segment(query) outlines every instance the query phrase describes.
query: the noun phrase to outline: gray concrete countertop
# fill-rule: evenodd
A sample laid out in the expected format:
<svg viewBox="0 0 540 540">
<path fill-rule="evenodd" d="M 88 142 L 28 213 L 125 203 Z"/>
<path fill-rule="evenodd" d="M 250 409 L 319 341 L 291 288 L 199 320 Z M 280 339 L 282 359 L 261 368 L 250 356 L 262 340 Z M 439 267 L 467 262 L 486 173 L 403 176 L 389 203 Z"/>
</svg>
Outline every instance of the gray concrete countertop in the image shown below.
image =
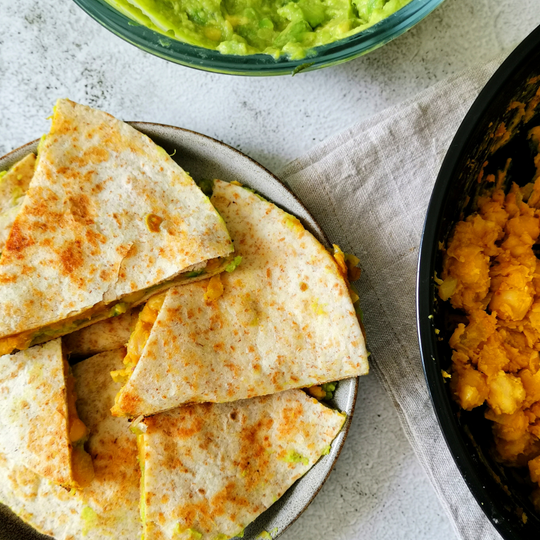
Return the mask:
<svg viewBox="0 0 540 540">
<path fill-rule="evenodd" d="M 174 65 L 138 50 L 100 27 L 69 0 L 0 0 L 0 155 L 47 132 L 52 105 L 57 97 L 67 97 L 105 110 L 120 118 L 164 123 L 185 127 L 217 138 L 243 151 L 276 173 L 288 162 L 347 126 L 406 99 L 443 78 L 511 51 L 540 21 L 539 0 L 446 0 L 435 12 L 405 35 L 367 56 L 336 67 L 292 77 L 256 79 L 209 74 Z M 402 430 L 392 403 L 373 374 L 362 379 L 356 413 L 347 443 L 332 475 L 312 504 L 296 523 L 282 536 L 283 540 L 310 540 L 320 538 L 338 540 L 367 539 L 453 539 L 457 538 Z"/>
</svg>

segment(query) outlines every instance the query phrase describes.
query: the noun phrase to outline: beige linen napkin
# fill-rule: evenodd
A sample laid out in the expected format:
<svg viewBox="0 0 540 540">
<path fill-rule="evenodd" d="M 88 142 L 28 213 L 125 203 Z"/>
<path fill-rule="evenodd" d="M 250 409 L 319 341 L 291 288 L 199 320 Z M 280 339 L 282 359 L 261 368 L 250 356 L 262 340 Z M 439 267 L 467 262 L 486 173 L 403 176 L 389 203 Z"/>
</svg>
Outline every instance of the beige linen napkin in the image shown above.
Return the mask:
<svg viewBox="0 0 540 540">
<path fill-rule="evenodd" d="M 500 538 L 466 487 L 445 444 L 434 414 L 423 375 L 415 325 L 415 286 L 418 251 L 424 219 L 433 185 L 450 142 L 473 101 L 502 60 L 497 61 L 436 85 L 411 100 L 352 127 L 291 164 L 280 175 L 304 203 L 327 233 L 331 241 L 360 257 L 363 273 L 358 285 L 373 367 L 396 405 L 405 432 L 461 538 L 468 540 L 492 540 Z"/>
</svg>

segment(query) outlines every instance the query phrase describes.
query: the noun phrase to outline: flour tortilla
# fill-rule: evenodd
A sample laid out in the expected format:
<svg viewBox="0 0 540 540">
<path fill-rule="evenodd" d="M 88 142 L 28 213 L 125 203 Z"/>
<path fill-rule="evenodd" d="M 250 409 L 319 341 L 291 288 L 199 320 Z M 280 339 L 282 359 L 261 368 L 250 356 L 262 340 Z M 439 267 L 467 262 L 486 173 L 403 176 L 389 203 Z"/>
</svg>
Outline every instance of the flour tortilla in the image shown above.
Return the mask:
<svg viewBox="0 0 540 540">
<path fill-rule="evenodd" d="M 65 365 L 60 340 L 54 340 L 42 346 L 37 346 L 13 355 L 0 356 L 0 452 L 14 462 L 24 465 L 36 473 L 58 484 L 68 486 L 75 484 L 72 468 L 72 449 L 69 438 L 68 412 Z"/>
<path fill-rule="evenodd" d="M 208 281 L 169 290 L 142 354 L 129 380 L 118 395 L 113 414 L 130 416 L 149 415 L 191 402 L 225 402 L 274 393 L 292 388 L 300 388 L 361 375 L 368 372 L 367 352 L 364 339 L 346 283 L 332 255 L 293 217 L 244 188 L 216 180 L 211 201 L 224 218 L 235 245 L 235 254 L 243 259 L 234 272 L 220 274 L 224 289 L 223 295 L 210 304 L 205 303 Z"/>
<path fill-rule="evenodd" d="M 238 535 L 244 528 L 282 496 L 291 485 L 302 476 L 329 450 L 329 446 L 343 426 L 346 416 L 322 405 L 299 390 L 291 390 L 277 394 L 225 404 L 201 404 L 185 406 L 145 419 L 146 432 L 139 436 L 140 454 L 144 467 L 142 487 L 144 506 L 142 513 L 145 517 L 145 540 L 224 540 Z"/>
<path fill-rule="evenodd" d="M 140 311 L 137 307 L 121 315 L 104 320 L 67 335 L 63 339 L 64 347 L 71 358 L 89 357 L 110 350 L 114 350 L 125 347 L 134 328 Z"/>
<path fill-rule="evenodd" d="M 11 167 L 5 174 L 0 173 L 0 255 L 4 247 L 8 236 L 16 216 L 22 204 L 25 195 L 34 173 L 35 164 L 36 158 L 35 154 L 31 153 Z"/>
<path fill-rule="evenodd" d="M 208 260 L 228 256 L 233 249 L 224 223 L 208 199 L 166 152 L 137 130 L 105 113 L 62 99 L 56 105 L 50 132 L 40 144 L 36 169 L 28 192 L 11 230 L 0 261 L 0 338 L 11 337 L 27 331 L 37 331 L 30 339 L 14 345 L 21 348 L 71 332 L 78 326 L 91 324 L 97 319 L 88 320 L 93 309 L 101 319 L 114 315 L 110 307 L 121 299 L 131 306 L 143 302 L 140 292 L 153 293 L 158 285 L 168 286 L 182 272 L 203 266 Z M 39 333 L 38 329 L 80 315 L 80 319 L 52 333 Z M 4 340 L 0 345 L 8 353 L 12 341 Z"/>
<path fill-rule="evenodd" d="M 136 438 L 128 429 L 128 424 L 125 420 L 111 417 L 109 413 L 117 389 L 109 374 L 110 369 L 116 369 L 122 365 L 122 351 L 111 351 L 91 358 L 74 366 L 74 373 L 77 379 L 78 407 L 81 418 L 90 429 L 91 435 L 87 444 L 92 455 L 95 469 L 95 479 L 83 491 L 69 492 L 36 475 L 0 453 L 0 501 L 9 507 L 24 520 L 41 532 L 62 540 L 101 540 L 105 538 L 112 540 L 134 540 L 140 538 L 142 529 L 138 510 L 140 473 L 136 458 L 137 454 Z"/>
</svg>

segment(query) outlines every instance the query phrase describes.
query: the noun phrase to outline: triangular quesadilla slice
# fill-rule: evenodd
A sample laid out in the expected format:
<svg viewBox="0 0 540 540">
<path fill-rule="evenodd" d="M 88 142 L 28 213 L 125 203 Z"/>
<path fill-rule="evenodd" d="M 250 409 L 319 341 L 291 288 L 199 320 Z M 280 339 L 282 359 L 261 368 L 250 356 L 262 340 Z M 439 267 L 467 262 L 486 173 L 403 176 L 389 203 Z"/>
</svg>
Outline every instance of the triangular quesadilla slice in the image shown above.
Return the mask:
<svg viewBox="0 0 540 540">
<path fill-rule="evenodd" d="M 201 404 L 185 406 L 144 419 L 138 439 L 141 467 L 143 471 L 141 512 L 145 540 L 224 540 L 242 534 L 243 529 L 282 496 L 291 485 L 302 476 L 325 454 L 329 452 L 331 443 L 343 426 L 345 415 L 326 407 L 300 390 L 291 390 L 277 394 L 225 404 Z"/>
<path fill-rule="evenodd" d="M 0 172 L 0 255 L 3 250 L 10 231 L 17 214 L 33 176 L 34 172 L 36 158 L 35 154 L 31 153 L 11 167 L 8 171 Z"/>
<path fill-rule="evenodd" d="M 123 351 L 110 351 L 81 362 L 73 367 L 77 383 L 76 390 L 79 396 L 78 405 L 81 417 L 90 430 L 90 435 L 87 445 L 92 456 L 95 470 L 95 477 L 85 489 L 70 492 L 44 479 L 0 453 L 0 501 L 9 507 L 25 521 L 41 532 L 61 540 L 83 539 L 88 540 L 135 540 L 141 537 L 142 530 L 138 506 L 140 495 L 140 471 L 137 461 L 136 437 L 130 432 L 126 420 L 110 417 L 109 410 L 114 400 L 117 385 L 110 378 L 109 371 L 122 365 Z"/>
<path fill-rule="evenodd" d="M 243 187 L 216 180 L 213 185 L 212 202 L 225 221 L 235 244 L 235 257 L 225 272 L 209 280 L 171 289 L 167 294 L 154 297 L 144 308 L 128 345 L 125 370 L 113 375 L 119 380 L 127 381 L 117 397 L 113 414 L 130 416 L 149 415 L 191 402 L 225 402 L 274 393 L 293 388 L 302 388 L 361 375 L 368 372 L 367 350 L 343 266 L 292 216 Z"/>
<path fill-rule="evenodd" d="M 84 487 L 93 477 L 92 462 L 83 445 L 89 432 L 78 416 L 73 378 L 63 354 L 61 340 L 58 339 L 16 354 L 0 356 L 0 453 L 10 460 L 22 465 L 57 484 L 68 487 Z"/>
<path fill-rule="evenodd" d="M 67 335 L 63 337 L 63 341 L 65 349 L 70 358 L 76 358 L 89 357 L 106 351 L 119 349 L 126 346 L 135 327 L 140 312 L 140 308 L 135 308 L 121 315 L 98 322 Z"/>
<path fill-rule="evenodd" d="M 103 112 L 64 99 L 58 101 L 53 115 L 50 133 L 40 143 L 36 168 L 30 187 L 8 237 L 0 262 L 0 354 L 22 349 L 66 334 L 96 321 L 120 314 L 161 290 L 190 279 L 201 279 L 223 269 L 225 259 L 234 249 L 223 221 L 210 202 L 193 181 L 164 150 L 139 131 Z"/>
</svg>

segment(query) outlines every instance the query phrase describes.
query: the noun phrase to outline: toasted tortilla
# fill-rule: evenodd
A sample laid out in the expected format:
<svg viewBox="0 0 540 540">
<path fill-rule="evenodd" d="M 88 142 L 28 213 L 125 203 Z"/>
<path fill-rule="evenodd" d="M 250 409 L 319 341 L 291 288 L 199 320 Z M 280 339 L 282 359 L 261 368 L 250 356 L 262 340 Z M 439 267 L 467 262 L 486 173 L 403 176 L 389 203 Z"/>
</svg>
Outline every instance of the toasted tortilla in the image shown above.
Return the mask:
<svg viewBox="0 0 540 540">
<path fill-rule="evenodd" d="M 69 417 L 75 413 L 69 411 L 67 376 L 69 371 L 63 355 L 61 340 L 54 340 L 44 345 L 31 348 L 13 355 L 0 356 L 0 447 L 0 451 L 6 458 L 24 466 L 57 484 L 73 488 L 78 485 L 73 465 L 73 447 L 70 441 Z"/>
<path fill-rule="evenodd" d="M 245 527 L 282 496 L 289 487 L 315 464 L 322 455 L 329 452 L 331 443 L 343 426 L 345 415 L 326 407 L 300 390 L 291 390 L 277 394 L 225 404 L 201 404 L 185 406 L 145 419 L 146 432 L 139 435 L 139 453 L 143 469 L 141 514 L 143 518 L 144 540 L 224 540 L 241 534 Z"/>
<path fill-rule="evenodd" d="M 63 342 L 67 353 L 73 358 L 89 357 L 106 351 L 119 349 L 126 346 L 137 321 L 140 310 L 139 308 L 135 308 L 123 314 L 101 321 L 74 332 L 63 337 Z"/>
<path fill-rule="evenodd" d="M 73 367 L 77 381 L 80 415 L 91 431 L 88 446 L 93 458 L 95 469 L 95 478 L 84 490 L 69 492 L 36 475 L 27 468 L 18 465 L 4 454 L 0 454 L 0 501 L 9 507 L 24 520 L 41 532 L 61 540 L 137 539 L 141 537 L 141 524 L 138 510 L 140 473 L 137 461 L 136 437 L 128 430 L 128 424 L 125 420 L 111 417 L 109 411 L 116 392 L 116 385 L 109 376 L 109 370 L 122 365 L 123 352 L 109 351 L 84 361 Z"/>
<path fill-rule="evenodd" d="M 130 416 L 149 415 L 191 402 L 225 402 L 274 393 L 293 388 L 302 388 L 368 373 L 367 353 L 364 339 L 349 292 L 348 284 L 335 259 L 295 218 L 241 186 L 215 180 L 211 201 L 224 219 L 234 241 L 237 268 L 209 280 L 169 290 L 133 372 L 117 397 L 113 414 Z M 131 338 L 140 341 L 137 330 Z"/>
<path fill-rule="evenodd" d="M 65 335 L 81 327 L 123 312 L 161 290 L 187 279 L 201 279 L 223 269 L 221 258 L 233 252 L 232 244 L 224 223 L 210 202 L 193 181 L 170 157 L 167 153 L 139 131 L 103 112 L 63 99 L 56 104 L 50 133 L 40 143 L 36 168 L 30 187 L 12 227 L 0 260 L 0 339 L 0 354 Z"/>
<path fill-rule="evenodd" d="M 16 216 L 22 204 L 25 195 L 34 173 L 36 157 L 32 152 L 4 173 L 0 173 L 0 255 L 4 247 L 8 236 Z"/>
</svg>

